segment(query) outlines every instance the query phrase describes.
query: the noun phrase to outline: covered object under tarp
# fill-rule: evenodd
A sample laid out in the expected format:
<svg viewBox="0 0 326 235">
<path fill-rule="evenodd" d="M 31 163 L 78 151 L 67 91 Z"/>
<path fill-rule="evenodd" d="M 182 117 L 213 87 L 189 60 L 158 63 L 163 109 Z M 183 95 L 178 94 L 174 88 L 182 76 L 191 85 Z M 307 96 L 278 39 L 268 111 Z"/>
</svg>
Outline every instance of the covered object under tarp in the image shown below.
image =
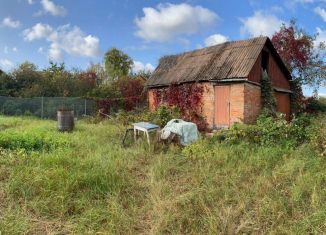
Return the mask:
<svg viewBox="0 0 326 235">
<path fill-rule="evenodd" d="M 184 121 L 180 119 L 171 119 L 167 124 L 162 130 L 161 133 L 161 139 L 167 139 L 172 133 L 178 135 L 180 139 L 180 144 L 183 145 L 188 145 L 192 143 L 198 139 L 199 137 L 198 130 L 196 124 L 189 122 Z"/>
</svg>

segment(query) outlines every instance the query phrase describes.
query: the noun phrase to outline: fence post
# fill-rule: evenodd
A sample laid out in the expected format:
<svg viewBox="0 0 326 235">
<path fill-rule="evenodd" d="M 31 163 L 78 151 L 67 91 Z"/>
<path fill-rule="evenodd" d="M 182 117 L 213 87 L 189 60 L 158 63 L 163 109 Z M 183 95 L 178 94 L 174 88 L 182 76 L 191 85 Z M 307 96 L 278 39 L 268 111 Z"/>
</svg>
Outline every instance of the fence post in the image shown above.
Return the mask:
<svg viewBox="0 0 326 235">
<path fill-rule="evenodd" d="M 44 115 L 44 98 L 42 95 L 41 102 L 41 119 L 43 119 Z"/>
<path fill-rule="evenodd" d="M 85 106 L 83 107 L 85 107 L 84 112 L 85 117 L 87 114 L 87 100 L 85 98 L 84 102 Z"/>
</svg>

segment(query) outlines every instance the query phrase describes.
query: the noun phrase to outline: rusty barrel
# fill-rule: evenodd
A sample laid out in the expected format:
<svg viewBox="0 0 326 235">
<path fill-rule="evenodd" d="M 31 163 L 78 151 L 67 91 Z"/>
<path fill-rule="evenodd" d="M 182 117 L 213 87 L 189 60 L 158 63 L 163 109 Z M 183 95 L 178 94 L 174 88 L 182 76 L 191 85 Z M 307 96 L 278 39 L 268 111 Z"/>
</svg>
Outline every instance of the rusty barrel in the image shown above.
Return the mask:
<svg viewBox="0 0 326 235">
<path fill-rule="evenodd" d="M 73 110 L 63 109 L 57 111 L 57 118 L 58 130 L 61 131 L 72 131 L 74 128 L 74 112 Z"/>
</svg>

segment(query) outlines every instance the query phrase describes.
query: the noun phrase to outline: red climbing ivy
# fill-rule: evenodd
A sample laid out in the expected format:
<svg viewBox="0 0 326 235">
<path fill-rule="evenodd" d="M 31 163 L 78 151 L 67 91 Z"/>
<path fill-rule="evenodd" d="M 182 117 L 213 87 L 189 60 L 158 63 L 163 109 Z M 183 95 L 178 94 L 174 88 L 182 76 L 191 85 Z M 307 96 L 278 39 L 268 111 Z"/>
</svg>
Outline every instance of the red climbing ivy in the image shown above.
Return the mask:
<svg viewBox="0 0 326 235">
<path fill-rule="evenodd" d="M 180 85 L 172 84 L 167 88 L 156 90 L 154 92 L 154 107 L 156 108 L 160 106 L 161 104 L 165 104 L 169 106 L 175 106 L 179 108 L 181 112 L 184 120 L 195 122 L 200 130 L 204 130 L 208 127 L 206 121 L 200 113 L 201 109 L 203 93 L 204 93 L 204 88 L 202 85 L 194 84 L 184 84 Z"/>
</svg>

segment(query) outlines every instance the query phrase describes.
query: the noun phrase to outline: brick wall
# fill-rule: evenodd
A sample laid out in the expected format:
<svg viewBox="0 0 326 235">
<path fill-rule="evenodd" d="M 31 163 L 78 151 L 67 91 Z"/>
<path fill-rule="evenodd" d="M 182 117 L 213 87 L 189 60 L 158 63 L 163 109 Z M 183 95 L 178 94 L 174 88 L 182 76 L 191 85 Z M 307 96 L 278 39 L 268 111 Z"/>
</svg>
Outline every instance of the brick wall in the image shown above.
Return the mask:
<svg viewBox="0 0 326 235">
<path fill-rule="evenodd" d="M 245 84 L 243 83 L 239 83 L 241 84 L 231 84 L 230 95 L 230 125 L 234 124 L 235 123 L 242 123 L 244 120 L 244 96 L 245 88 L 244 90 Z"/>
<path fill-rule="evenodd" d="M 208 123 L 208 128 L 213 128 L 214 123 L 215 103 L 215 97 L 214 86 L 210 83 L 205 83 L 201 84 L 204 86 L 204 93 L 203 93 L 201 111 L 202 116 L 206 118 L 206 122 Z"/>
<path fill-rule="evenodd" d="M 154 93 L 155 89 L 149 89 L 147 95 L 148 93 L 148 99 L 149 109 L 152 113 L 155 109 L 154 102 Z"/>
<path fill-rule="evenodd" d="M 255 123 L 258 116 L 259 116 L 261 109 L 261 88 L 258 86 L 251 84 L 247 83 L 245 84 L 244 85 L 244 122 L 250 124 Z"/>
<path fill-rule="evenodd" d="M 251 84 L 245 83 L 241 83 L 237 84 L 228 84 L 230 87 L 230 124 L 239 123 L 254 123 L 260 112 L 261 106 L 261 100 L 260 87 Z M 214 128 L 216 123 L 215 116 L 215 89 L 212 83 L 203 83 L 200 85 L 204 86 L 204 93 L 202 99 L 202 104 L 200 108 L 200 111 L 204 118 L 205 117 L 208 124 L 209 128 Z M 150 89 L 148 92 L 148 96 L 149 106 L 150 111 L 154 111 L 154 89 Z"/>
<path fill-rule="evenodd" d="M 199 111 L 203 117 L 205 117 L 207 122 L 209 126 L 209 128 L 213 128 L 214 122 L 214 109 L 215 111 L 214 104 L 215 96 L 213 84 L 209 83 L 201 83 L 200 85 L 204 87 L 204 91 L 202 99 L 202 104 Z M 148 90 L 148 100 L 149 108 L 150 112 L 155 110 L 154 101 L 154 91 L 157 89 L 152 89 Z"/>
</svg>

